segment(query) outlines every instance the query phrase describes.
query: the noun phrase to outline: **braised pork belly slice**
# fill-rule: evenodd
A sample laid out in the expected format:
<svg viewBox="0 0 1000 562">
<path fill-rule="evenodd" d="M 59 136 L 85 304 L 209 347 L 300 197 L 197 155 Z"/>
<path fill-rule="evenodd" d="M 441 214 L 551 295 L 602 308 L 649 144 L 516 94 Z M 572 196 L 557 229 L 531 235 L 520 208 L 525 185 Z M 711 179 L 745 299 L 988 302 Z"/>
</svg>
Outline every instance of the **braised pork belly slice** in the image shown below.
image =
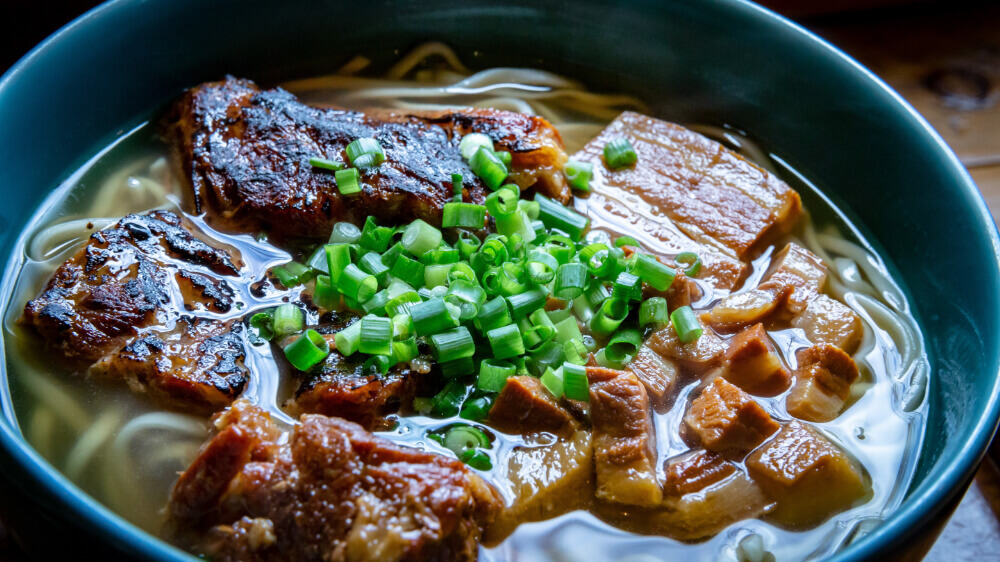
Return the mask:
<svg viewBox="0 0 1000 562">
<path fill-rule="evenodd" d="M 818 256 L 795 243 L 789 243 L 773 257 L 769 269 L 764 275 L 759 286 L 761 290 L 777 293 L 786 288 L 791 288 L 791 292 L 785 304 L 791 314 L 800 314 L 812 299 L 818 296 L 826 280 L 827 268 Z"/>
<path fill-rule="evenodd" d="M 673 396 L 673 392 L 680 374 L 679 366 L 674 360 L 660 356 L 647 346 L 643 345 L 627 368 L 629 372 L 633 373 L 644 386 L 650 401 L 654 407 L 662 407 Z"/>
<path fill-rule="evenodd" d="M 192 318 L 189 313 L 227 313 L 239 305 L 234 291 L 242 264 L 235 250 L 211 242 L 188 221 L 171 212 L 155 211 L 144 215 L 128 215 L 110 227 L 94 233 L 85 246 L 57 269 L 38 297 L 28 302 L 19 322 L 40 334 L 50 347 L 80 370 L 107 378 L 126 380 L 135 390 L 146 391 L 175 408 L 213 410 L 230 403 L 242 390 L 250 376 L 243 363 L 245 352 L 238 328 L 232 321 Z"/>
<path fill-rule="evenodd" d="M 755 448 L 780 427 L 761 406 L 749 395 L 720 377 L 716 377 L 693 401 L 684 418 L 685 425 L 696 436 L 703 447 L 710 451 L 725 453 L 745 453 Z"/>
<path fill-rule="evenodd" d="M 790 374 L 779 357 L 762 325 L 757 324 L 739 333 L 729 341 L 729 347 L 726 353 L 722 376 L 748 393 L 760 396 L 774 396 L 784 391 L 790 385 Z"/>
<path fill-rule="evenodd" d="M 465 202 L 483 203 L 484 186 L 461 157 L 458 147 L 462 134 L 480 131 L 494 139 L 497 149 L 510 150 L 513 160 L 512 179 L 529 188 L 537 184 L 540 190 L 564 202 L 570 197 L 561 170 L 566 158 L 558 132 L 543 119 L 509 112 L 475 109 L 448 112 L 404 113 L 376 110 L 369 114 L 303 105 L 289 92 L 278 89 L 262 91 L 253 82 L 228 77 L 224 81 L 204 84 L 187 91 L 164 119 L 163 134 L 174 144 L 184 175 L 190 182 L 194 207 L 222 229 L 253 233 L 266 231 L 277 239 L 326 239 L 337 221 L 363 222 L 369 215 L 386 224 L 404 224 L 418 218 L 440 226 L 444 204 L 453 201 L 452 175 L 463 176 Z M 312 156 L 347 162 L 346 145 L 359 138 L 375 138 L 380 144 L 387 158 L 381 165 L 360 172 L 361 193 L 343 197 L 337 188 L 334 173 L 313 168 L 308 162 Z"/>
<path fill-rule="evenodd" d="M 701 374 L 720 365 L 727 349 L 727 342 L 722 339 L 711 329 L 705 329 L 701 337 L 694 341 L 686 343 L 680 341 L 675 330 L 672 326 L 667 326 L 649 335 L 644 344 L 660 356 L 674 361 L 686 370 L 695 374 Z"/>
<path fill-rule="evenodd" d="M 829 422 L 838 416 L 850 394 L 851 386 L 860 375 L 855 361 L 839 348 L 831 345 L 823 344 L 800 351 L 797 355 L 798 367 L 795 372 L 795 383 L 786 400 L 788 413 L 800 419 L 815 422 Z"/>
<path fill-rule="evenodd" d="M 169 526 L 179 543 L 216 561 L 334 560 L 475 560 L 480 536 L 501 506 L 494 490 L 457 460 L 397 445 L 374 436 L 350 421 L 308 414 L 287 434 L 279 430 L 263 411 L 241 400 L 215 420 L 218 433 L 209 440 L 175 485 L 168 508 Z"/>
<path fill-rule="evenodd" d="M 777 522 L 793 527 L 808 527 L 816 524 L 833 514 L 849 507 L 870 492 L 870 486 L 859 463 L 850 457 L 816 430 L 802 423 L 794 421 L 784 427 L 770 440 L 753 452 L 744 462 L 754 480 L 777 505 L 772 515 Z"/>
<path fill-rule="evenodd" d="M 632 112 L 624 112 L 572 158 L 595 164 L 591 196 L 577 205 L 579 210 L 594 215 L 595 223 L 622 222 L 648 240 L 647 246 L 672 254 L 687 250 L 697 252 L 703 259 L 702 276 L 722 288 L 732 288 L 740 281 L 746 269 L 744 261 L 791 230 L 801 212 L 801 203 L 797 193 L 774 176 L 713 141 L 680 126 Z M 628 138 L 639 157 L 634 165 L 614 170 L 607 168 L 602 157 L 604 145 L 616 138 Z"/>
<path fill-rule="evenodd" d="M 596 497 L 603 500 L 631 505 L 650 506 L 658 504 L 662 498 L 662 489 L 656 473 L 655 433 L 649 400 L 643 385 L 633 373 L 597 367 L 587 367 L 587 374 L 590 385 L 590 414 L 593 427 L 596 480 Z"/>
<path fill-rule="evenodd" d="M 594 469 L 592 436 L 590 431 L 579 430 L 566 437 L 554 441 L 538 436 L 528 436 L 529 445 L 514 448 L 507 462 L 505 481 L 497 484 L 508 489 L 513 498 L 500 512 L 493 524 L 487 530 L 485 542 L 497 542 L 510 534 L 521 523 L 545 520 L 585 507 L 592 499 L 594 491 L 593 475 Z"/>
<path fill-rule="evenodd" d="M 849 353 L 856 351 L 864 333 L 864 328 L 860 317 L 850 308 L 844 304 L 826 295 L 819 295 L 809 303 L 805 310 L 791 321 L 791 327 L 802 329 L 809 341 L 815 344 L 829 344 L 840 348 Z"/>
<path fill-rule="evenodd" d="M 531 376 L 509 377 L 490 410 L 488 420 L 492 426 L 507 433 L 516 434 L 539 432 L 546 432 L 564 436 L 574 433 L 581 425 L 567 409 L 556 400 L 543 385 L 539 379 Z"/>
</svg>

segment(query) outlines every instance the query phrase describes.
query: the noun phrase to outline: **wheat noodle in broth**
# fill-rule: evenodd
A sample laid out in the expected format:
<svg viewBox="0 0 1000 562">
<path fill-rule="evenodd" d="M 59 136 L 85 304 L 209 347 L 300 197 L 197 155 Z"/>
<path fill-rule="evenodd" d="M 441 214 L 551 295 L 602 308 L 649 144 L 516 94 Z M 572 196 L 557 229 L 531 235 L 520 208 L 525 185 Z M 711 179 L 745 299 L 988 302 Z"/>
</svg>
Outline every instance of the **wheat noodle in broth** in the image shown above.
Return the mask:
<svg viewBox="0 0 1000 562">
<path fill-rule="evenodd" d="M 757 519 L 736 523 L 706 541 L 690 544 L 662 537 L 627 533 L 604 520 L 629 528 L 635 527 L 613 513 L 576 511 L 547 521 L 522 525 L 501 544 L 480 551 L 487 560 L 665 560 L 682 556 L 687 560 L 788 560 L 821 557 L 836 551 L 865 533 L 900 504 L 914 472 L 924 427 L 929 366 L 923 339 L 902 289 L 891 279 L 887 266 L 846 217 L 793 169 L 734 127 L 687 125 L 783 178 L 800 192 L 810 212 L 792 238 L 822 258 L 829 268 L 826 292 L 850 306 L 864 321 L 864 337 L 854 357 L 863 376 L 853 387 L 849 407 L 833 422 L 815 424 L 833 441 L 863 464 L 871 479 L 872 494 L 866 501 L 807 531 L 789 531 Z M 160 410 L 127 389 L 70 376 L 16 322 L 26 301 L 35 296 L 50 274 L 94 233 L 126 214 L 158 208 L 180 209 L 180 181 L 167 163 L 165 146 L 145 124 L 101 152 L 62 185 L 30 226 L 15 258 L 23 265 L 3 316 L 7 366 L 20 430 L 39 453 L 84 490 L 133 523 L 155 534 L 160 533 L 165 502 L 177 473 L 185 469 L 210 431 L 207 419 Z M 500 67 L 472 73 L 452 50 L 440 43 L 427 43 L 408 53 L 379 77 L 366 76 L 371 63 L 359 55 L 332 74 L 282 84 L 306 103 L 353 108 L 439 109 L 453 107 L 489 107 L 541 115 L 560 131 L 570 155 L 579 149 L 622 111 L 650 112 L 646 104 L 632 96 L 591 93 L 579 83 L 543 70 Z M 243 394 L 287 424 L 295 423 L 278 408 L 290 392 L 289 380 L 279 370 L 267 346 L 247 346 L 247 365 L 255 375 Z M 238 249 L 256 280 L 270 267 L 288 260 L 290 254 L 265 242 L 213 232 L 195 216 L 195 223 L 215 239 Z M 424 437 L 426 429 L 446 426 L 458 420 L 412 416 L 384 434 L 398 442 L 441 452 L 445 449 Z M 684 408 L 654 414 L 660 468 L 668 457 L 686 449 L 678 434 Z M 771 333 L 784 360 L 794 369 L 796 350 L 809 345 L 801 330 L 789 329 Z M 259 298 L 242 294 L 249 306 L 227 316 L 242 318 L 281 302 L 274 296 Z M 789 420 L 782 395 L 760 401 L 776 420 Z M 635 235 L 615 224 L 595 222 L 590 236 Z M 743 290 L 754 288 L 767 266 L 772 249 L 757 260 Z M 485 475 L 506 498 L 505 462 L 494 462 L 495 469 Z M 514 447 L 526 444 L 518 437 L 500 436 L 492 456 L 502 458 Z M 698 383 L 681 388 L 675 403 L 682 405 Z M 714 290 L 700 306 L 726 295 Z"/>
</svg>

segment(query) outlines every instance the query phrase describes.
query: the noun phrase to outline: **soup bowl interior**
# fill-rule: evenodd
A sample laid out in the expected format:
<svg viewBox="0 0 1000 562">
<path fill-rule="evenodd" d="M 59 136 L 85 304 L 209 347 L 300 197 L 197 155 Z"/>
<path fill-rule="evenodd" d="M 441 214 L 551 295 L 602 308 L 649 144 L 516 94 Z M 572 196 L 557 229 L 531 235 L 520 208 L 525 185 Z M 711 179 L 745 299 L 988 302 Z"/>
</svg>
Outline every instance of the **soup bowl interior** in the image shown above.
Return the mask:
<svg viewBox="0 0 1000 562">
<path fill-rule="evenodd" d="M 998 246 L 995 225 L 970 178 L 947 147 L 911 109 L 877 79 L 835 49 L 781 18 L 745 2 L 719 0 L 683 3 L 574 1 L 452 2 L 447 1 L 356 3 L 306 0 L 266 1 L 120 0 L 103 5 L 55 34 L 8 72 L 0 83 L 0 180 L 5 204 L 0 205 L 0 243 L 6 263 L 2 295 L 9 295 L 15 272 L 9 257 L 23 228 L 49 192 L 98 150 L 149 117 L 185 87 L 230 73 L 270 85 L 287 79 L 330 73 L 356 53 L 366 54 L 377 68 L 423 40 L 442 40 L 457 49 L 473 67 L 532 65 L 582 80 L 595 90 L 632 92 L 648 102 L 657 116 L 674 121 L 731 124 L 749 132 L 848 210 L 890 261 L 898 282 L 908 290 L 922 326 L 932 367 L 926 436 L 911 489 L 904 504 L 881 525 L 837 556 L 842 558 L 881 554 L 905 541 L 968 480 L 991 437 L 998 418 Z M 78 491 L 26 445 L 16 427 L 6 383 L 0 396 L 5 416 L 0 422 L 0 464 L 5 475 L 0 504 L 25 541 L 47 553 L 98 542 L 101 549 L 135 558 L 168 559 L 185 555 L 137 530 Z M 50 539 L 54 524 L 63 530 L 58 542 Z"/>
</svg>

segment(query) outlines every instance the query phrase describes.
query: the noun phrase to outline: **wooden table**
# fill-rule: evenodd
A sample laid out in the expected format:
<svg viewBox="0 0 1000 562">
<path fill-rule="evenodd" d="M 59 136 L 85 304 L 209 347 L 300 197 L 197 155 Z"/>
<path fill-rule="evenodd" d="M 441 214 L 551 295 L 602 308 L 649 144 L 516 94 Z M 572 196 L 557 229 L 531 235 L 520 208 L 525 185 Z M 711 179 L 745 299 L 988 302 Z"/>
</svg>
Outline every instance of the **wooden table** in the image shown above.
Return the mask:
<svg viewBox="0 0 1000 562">
<path fill-rule="evenodd" d="M 1000 6 L 955 6 L 953 2 L 838 15 L 804 20 L 805 25 L 845 51 L 881 77 L 912 104 L 936 129 L 968 168 L 996 219 L 1000 214 Z M 1000 446 L 995 441 L 990 457 L 984 461 L 971 486 L 925 560 L 947 562 L 1000 560 L 1000 473 L 995 462 L 1000 461 Z"/>
</svg>

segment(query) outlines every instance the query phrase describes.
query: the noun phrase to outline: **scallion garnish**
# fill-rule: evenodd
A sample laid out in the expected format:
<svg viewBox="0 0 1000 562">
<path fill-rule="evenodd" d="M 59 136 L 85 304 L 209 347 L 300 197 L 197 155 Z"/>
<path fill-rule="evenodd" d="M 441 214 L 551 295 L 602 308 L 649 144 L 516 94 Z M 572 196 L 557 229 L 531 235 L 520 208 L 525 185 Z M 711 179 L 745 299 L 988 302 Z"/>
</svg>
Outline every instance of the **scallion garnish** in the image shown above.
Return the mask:
<svg viewBox="0 0 1000 562">
<path fill-rule="evenodd" d="M 372 315 L 366 315 L 359 320 L 360 328 L 360 341 L 358 350 L 363 353 L 374 355 L 389 355 L 393 352 L 391 344 L 393 333 L 393 327 L 391 319 Z"/>
<path fill-rule="evenodd" d="M 348 144 L 346 148 L 346 154 L 352 165 L 358 168 L 369 168 L 377 166 L 385 160 L 385 155 L 383 150 L 378 141 L 372 138 L 359 138 Z"/>
<path fill-rule="evenodd" d="M 360 303 L 362 303 L 373 297 L 378 288 L 378 282 L 375 276 L 364 271 L 352 263 L 346 266 L 340 274 L 338 282 L 338 287 L 344 295 Z"/>
<path fill-rule="evenodd" d="M 603 151 L 605 161 L 608 167 L 612 169 L 619 169 L 634 164 L 637 160 L 638 156 L 634 148 L 628 138 L 620 137 L 612 140 L 605 144 Z"/>
<path fill-rule="evenodd" d="M 450 330 L 431 335 L 429 340 L 434 358 L 439 362 L 443 363 L 465 358 L 469 358 L 473 356 L 475 352 L 475 344 L 467 328 L 463 326 L 459 326 Z"/>
<path fill-rule="evenodd" d="M 411 305 L 410 313 L 416 335 L 421 336 L 430 335 L 448 330 L 458 326 L 458 320 L 452 316 L 443 299 L 439 297 Z"/>
<path fill-rule="evenodd" d="M 515 375 L 515 367 L 505 362 L 492 360 L 483 360 L 480 365 L 480 370 L 477 381 L 477 385 L 479 389 L 490 392 L 500 392 L 506 383 L 506 379 Z"/>
<path fill-rule="evenodd" d="M 586 367 L 569 363 L 563 364 L 563 379 L 564 393 L 565 397 L 569 399 L 589 402 L 589 383 L 586 370 Z"/>
<path fill-rule="evenodd" d="M 335 334 L 335 344 L 339 353 L 346 357 L 352 355 L 357 352 L 360 344 L 361 325 L 359 320 Z"/>
<path fill-rule="evenodd" d="M 489 136 L 481 133 L 470 133 L 463 137 L 459 144 L 459 150 L 462 156 L 466 161 L 471 160 L 476 153 L 481 148 L 485 148 L 492 152 L 493 148 L 493 142 Z"/>
<path fill-rule="evenodd" d="M 687 251 L 681 253 L 676 256 L 675 261 L 678 263 L 687 265 L 689 266 L 683 270 L 685 274 L 690 277 L 696 277 L 700 271 L 702 263 L 700 257 L 694 252 Z"/>
<path fill-rule="evenodd" d="M 329 355 L 330 349 L 328 344 L 321 334 L 312 329 L 308 329 L 299 337 L 285 347 L 284 352 L 286 357 L 295 368 L 301 371 L 307 371 L 324 360 Z"/>
<path fill-rule="evenodd" d="M 400 241 L 404 248 L 411 254 L 419 258 L 427 252 L 436 248 L 441 244 L 442 238 L 442 234 L 440 230 L 432 226 L 421 219 L 417 219 L 407 226 Z"/>
<path fill-rule="evenodd" d="M 447 228 L 453 227 L 476 228 L 476 229 L 483 228 L 487 210 L 485 206 L 470 203 L 454 202 L 444 204 L 443 210 L 442 227 Z"/>
<path fill-rule="evenodd" d="M 676 271 L 669 267 L 659 262 L 655 257 L 644 254 L 640 254 L 636 256 L 636 260 L 633 265 L 632 272 L 639 277 L 647 284 L 654 289 L 661 291 L 667 290 L 673 282 L 676 275 Z"/>
<path fill-rule="evenodd" d="M 272 328 L 276 337 L 282 337 L 296 333 L 303 329 L 304 321 L 304 315 L 302 310 L 294 305 L 289 303 L 285 303 L 277 307 L 274 312 Z"/>
<path fill-rule="evenodd" d="M 564 173 L 571 187 L 583 191 L 590 191 L 590 182 L 593 175 L 593 165 L 588 162 L 570 159 L 566 164 L 564 168 Z"/>
<path fill-rule="evenodd" d="M 480 146 L 469 161 L 470 168 L 490 189 L 495 190 L 501 185 L 508 174 L 507 168 L 499 158 L 490 149 Z"/>
<path fill-rule="evenodd" d="M 673 311 L 670 316 L 671 322 L 677 335 L 679 340 L 683 343 L 689 343 L 697 340 L 703 334 L 703 329 L 698 319 L 690 306 L 682 306 Z"/>
<path fill-rule="evenodd" d="M 344 163 L 334 160 L 318 157 L 311 157 L 309 160 L 309 164 L 314 167 L 332 171 L 336 171 L 344 169 L 346 167 Z"/>
<path fill-rule="evenodd" d="M 583 232 L 589 224 L 588 218 L 542 195 L 536 193 L 534 200 L 539 203 L 539 219 L 549 228 L 555 228 L 567 234 L 577 240 L 581 238 Z"/>
<path fill-rule="evenodd" d="M 490 343 L 494 358 L 501 359 L 516 357 L 525 353 L 524 341 L 517 326 L 513 324 L 509 324 L 491 330 L 487 333 L 487 337 Z"/>
<path fill-rule="evenodd" d="M 338 190 L 342 195 L 346 196 L 355 194 L 361 192 L 360 179 L 360 174 L 357 168 L 347 168 L 335 172 L 335 177 Z"/>
<path fill-rule="evenodd" d="M 661 328 L 667 325 L 670 321 L 667 302 L 663 297 L 653 297 L 642 302 L 639 309 L 639 325 L 642 327 L 651 326 L 657 329 Z"/>
</svg>

